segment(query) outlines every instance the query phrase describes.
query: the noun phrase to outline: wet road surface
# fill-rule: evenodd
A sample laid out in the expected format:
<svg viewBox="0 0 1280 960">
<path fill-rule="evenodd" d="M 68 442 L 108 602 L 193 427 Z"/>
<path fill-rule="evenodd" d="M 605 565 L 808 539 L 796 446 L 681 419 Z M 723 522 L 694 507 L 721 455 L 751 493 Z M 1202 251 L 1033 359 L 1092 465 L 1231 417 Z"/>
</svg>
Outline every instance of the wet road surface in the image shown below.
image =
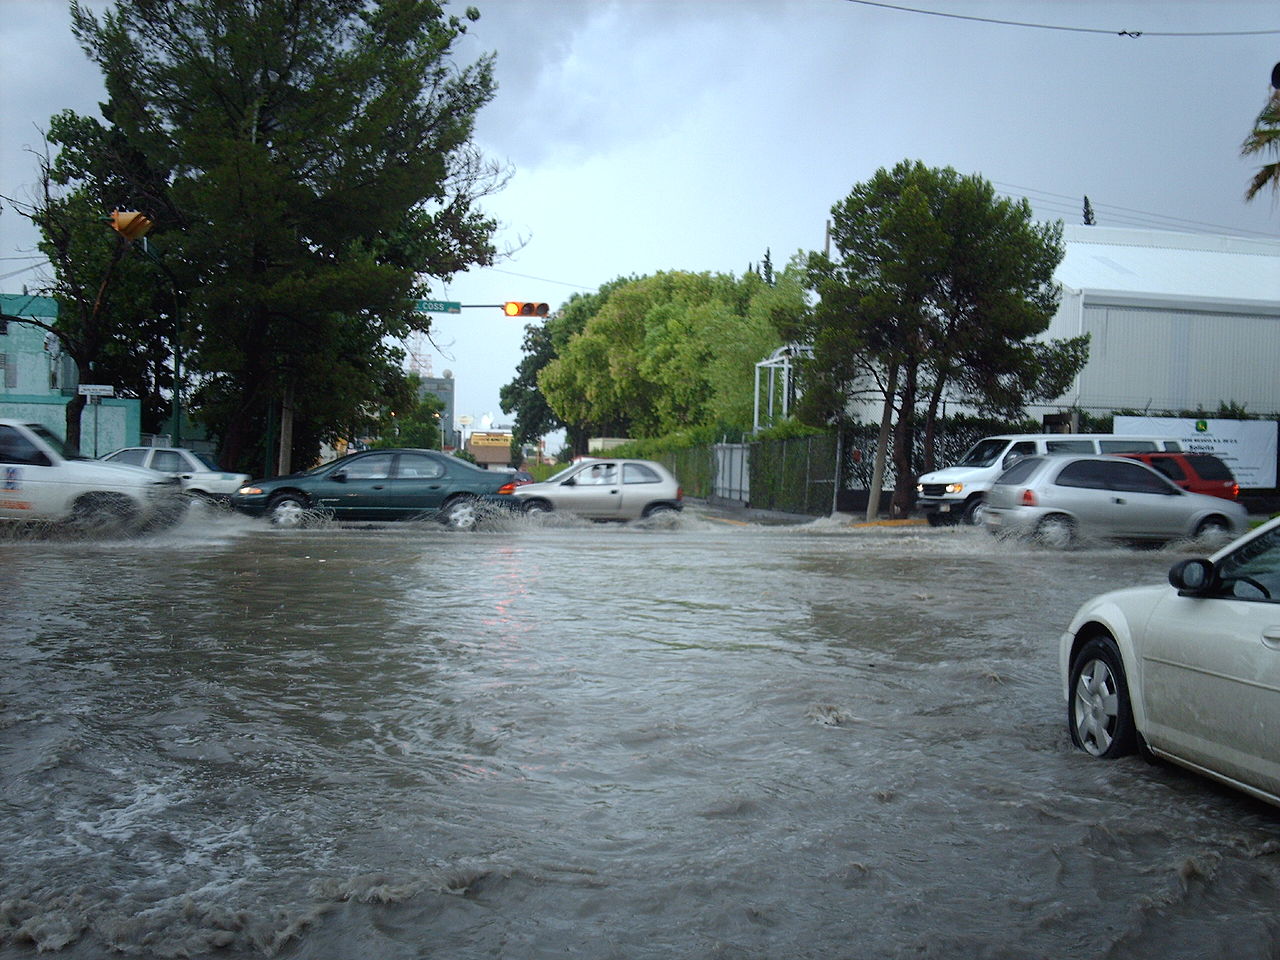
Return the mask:
<svg viewBox="0 0 1280 960">
<path fill-rule="evenodd" d="M 694 509 L 669 522 L 620 526 L 506 519 L 467 535 L 426 523 L 279 530 L 237 517 L 201 513 L 165 536 L 115 541 L 10 539 L 0 544 L 4 667 L 0 687 L 0 957 L 415 958 L 1255 957 L 1275 955 L 1280 848 L 1277 811 L 1168 766 L 1094 761 L 1070 748 L 1056 664 L 1056 639 L 1081 601 L 1112 586 L 1158 581 L 1188 547 L 1140 551 L 1101 545 L 1065 552 L 992 541 L 979 530 L 731 523 Z"/>
</svg>

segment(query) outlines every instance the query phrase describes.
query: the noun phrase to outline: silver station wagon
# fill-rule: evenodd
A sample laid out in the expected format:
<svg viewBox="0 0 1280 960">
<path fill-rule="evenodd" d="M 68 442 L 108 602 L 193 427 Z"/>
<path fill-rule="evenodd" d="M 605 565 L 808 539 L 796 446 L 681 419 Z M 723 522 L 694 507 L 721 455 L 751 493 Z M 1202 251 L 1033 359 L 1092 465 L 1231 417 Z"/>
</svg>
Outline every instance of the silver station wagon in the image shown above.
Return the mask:
<svg viewBox="0 0 1280 960">
<path fill-rule="evenodd" d="M 1030 456 L 1020 460 L 998 477 L 989 494 L 983 522 L 987 529 L 999 535 L 1012 534 L 1034 536 L 1053 546 L 1066 546 L 1077 538 L 1101 537 L 1128 540 L 1168 541 L 1188 538 L 1215 537 L 1222 541 L 1247 530 L 1247 511 L 1239 503 L 1183 490 L 1158 472 L 1135 460 L 1105 455 Z"/>
<path fill-rule="evenodd" d="M 662 465 L 652 461 L 628 459 L 592 459 L 575 463 L 542 482 L 516 486 L 512 492 L 526 513 L 564 511 L 589 519 L 603 521 L 622 521 L 639 519 L 683 509 L 683 492 L 676 478 Z"/>
</svg>

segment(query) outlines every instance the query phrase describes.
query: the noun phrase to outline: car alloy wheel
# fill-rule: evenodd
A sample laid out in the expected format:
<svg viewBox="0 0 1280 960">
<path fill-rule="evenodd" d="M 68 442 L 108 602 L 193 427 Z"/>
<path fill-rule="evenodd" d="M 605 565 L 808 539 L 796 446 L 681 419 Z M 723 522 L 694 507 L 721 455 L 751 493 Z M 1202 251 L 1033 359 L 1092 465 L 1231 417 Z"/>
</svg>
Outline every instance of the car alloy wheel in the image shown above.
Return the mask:
<svg viewBox="0 0 1280 960">
<path fill-rule="evenodd" d="M 1064 548 L 1071 546 L 1075 539 L 1075 527 L 1073 522 L 1069 517 L 1062 515 L 1050 515 L 1041 519 L 1036 528 L 1036 538 L 1047 547 Z"/>
<path fill-rule="evenodd" d="M 1132 753 L 1136 746 L 1137 736 L 1133 720 L 1131 703 L 1120 655 L 1110 636 L 1098 636 L 1084 645 L 1074 659 L 1070 675 L 1069 727 L 1073 743 L 1095 757 L 1109 759 Z"/>
<path fill-rule="evenodd" d="M 296 495 L 286 494 L 275 499 L 270 506 L 269 511 L 271 522 L 277 526 L 289 528 L 300 526 L 305 520 L 309 512 L 305 504 Z"/>
<path fill-rule="evenodd" d="M 448 526 L 455 529 L 470 530 L 477 525 L 479 518 L 479 512 L 477 502 L 470 498 L 458 498 L 446 505 L 443 514 L 443 522 Z"/>
</svg>

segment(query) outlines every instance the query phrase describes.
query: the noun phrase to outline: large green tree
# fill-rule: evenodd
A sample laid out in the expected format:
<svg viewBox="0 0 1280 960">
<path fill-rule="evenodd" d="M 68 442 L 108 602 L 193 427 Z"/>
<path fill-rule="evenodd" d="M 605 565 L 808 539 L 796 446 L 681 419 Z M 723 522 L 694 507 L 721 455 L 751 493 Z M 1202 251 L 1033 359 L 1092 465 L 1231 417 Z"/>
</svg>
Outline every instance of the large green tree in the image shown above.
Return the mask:
<svg viewBox="0 0 1280 960">
<path fill-rule="evenodd" d="M 861 389 L 884 399 L 885 433 L 892 432 L 896 475 L 895 512 L 908 510 L 915 481 L 910 465 L 918 415 L 924 424 L 926 465 L 931 461 L 933 427 L 944 397 L 973 405 L 981 411 L 1011 414 L 1029 400 L 1060 396 L 1087 360 L 1087 338 L 1045 343 L 1034 339 L 1048 328 L 1060 296 L 1052 275 L 1062 257 L 1061 224 L 1035 224 L 1028 203 L 999 197 L 985 179 L 905 161 L 889 170 L 883 168 L 832 208 L 832 234 L 837 256 L 812 255 L 808 278 L 820 300 L 789 333 L 814 345 L 813 358 L 805 364 L 806 396 L 800 405 L 801 417 L 818 424 L 847 419 L 851 398 Z"/>
<path fill-rule="evenodd" d="M 86 157 L 133 158 L 112 168 L 128 201 L 156 219 L 155 248 L 182 294 L 183 330 L 195 415 L 221 438 L 223 464 L 257 469 L 271 425 L 291 440 L 278 462 L 312 458 L 322 443 L 368 418 L 402 377 L 394 341 L 430 322 L 410 309 L 411 298 L 426 294 L 430 279 L 446 279 L 471 265 L 492 263 L 494 222 L 479 210 L 477 200 L 504 184 L 506 172 L 480 158 L 470 141 L 476 113 L 494 94 L 491 57 L 461 68 L 449 56 L 466 23 L 429 0 L 119 0 L 100 17 L 73 1 L 73 30 L 106 77 L 105 124 L 73 117 Z"/>
<path fill-rule="evenodd" d="M 588 434 L 581 424 L 563 420 L 551 406 L 538 384 L 538 377 L 542 370 L 558 357 L 572 338 L 583 331 L 589 319 L 598 312 L 614 290 L 630 281 L 624 277 L 603 285 L 594 293 L 576 293 L 560 308 L 540 323 L 526 326 L 522 348 L 524 353 L 513 380 L 500 389 L 501 408 L 506 413 L 515 415 L 513 447 L 535 444 L 548 433 L 564 428 L 569 448 L 585 453 Z"/>
<path fill-rule="evenodd" d="M 554 358 L 539 368 L 537 386 L 560 421 L 585 433 L 647 438 L 699 426 L 722 426 L 741 430 L 751 426 L 755 365 L 781 343 L 774 316 L 782 309 L 801 310 L 805 297 L 800 271 L 792 268 L 771 286 L 753 271 L 740 278 L 724 274 L 672 271 L 615 283 L 601 299 L 584 298 L 580 305 L 587 315 L 581 329 L 556 349 Z"/>
</svg>

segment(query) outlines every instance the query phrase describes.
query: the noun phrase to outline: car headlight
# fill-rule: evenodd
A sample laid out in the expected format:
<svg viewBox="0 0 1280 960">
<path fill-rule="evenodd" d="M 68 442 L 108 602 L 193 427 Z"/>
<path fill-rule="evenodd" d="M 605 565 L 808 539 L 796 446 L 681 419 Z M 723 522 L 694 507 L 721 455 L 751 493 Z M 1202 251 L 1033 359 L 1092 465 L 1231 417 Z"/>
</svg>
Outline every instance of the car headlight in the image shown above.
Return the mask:
<svg viewBox="0 0 1280 960">
<path fill-rule="evenodd" d="M 248 485 L 240 487 L 237 491 L 237 494 L 242 496 L 261 495 L 264 491 L 260 487 Z"/>
<path fill-rule="evenodd" d="M 946 492 L 952 494 L 961 493 L 965 486 L 961 483 L 951 483 L 946 486 Z"/>
</svg>

